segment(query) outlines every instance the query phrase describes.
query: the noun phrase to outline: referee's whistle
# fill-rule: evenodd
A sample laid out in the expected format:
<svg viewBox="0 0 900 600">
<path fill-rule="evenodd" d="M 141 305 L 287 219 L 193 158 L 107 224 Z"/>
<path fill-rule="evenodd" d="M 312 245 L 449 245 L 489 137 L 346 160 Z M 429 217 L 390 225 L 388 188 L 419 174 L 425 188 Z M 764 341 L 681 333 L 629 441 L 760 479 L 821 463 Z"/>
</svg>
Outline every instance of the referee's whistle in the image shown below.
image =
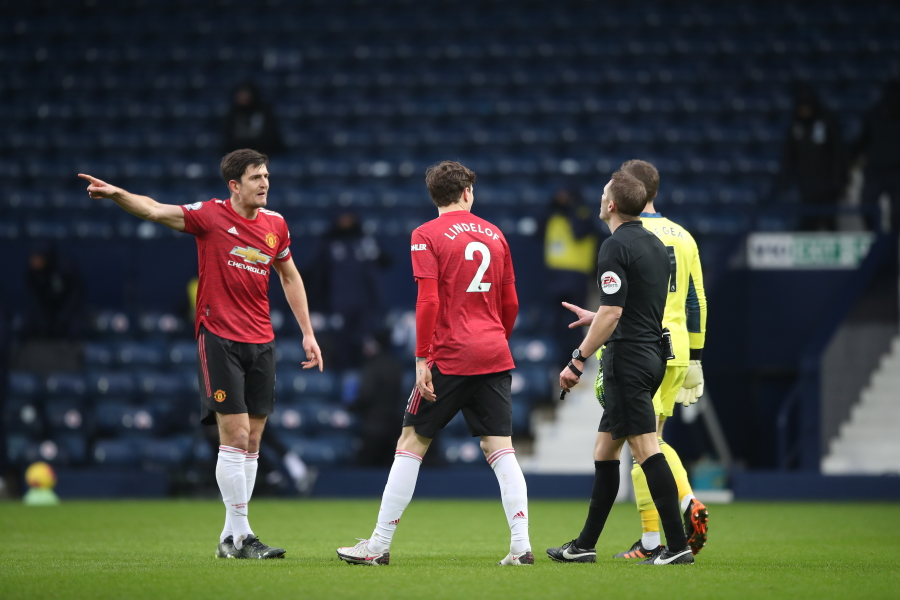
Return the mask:
<svg viewBox="0 0 900 600">
<path fill-rule="evenodd" d="M 562 389 L 560 393 L 559 398 L 560 401 L 564 400 L 566 395 L 568 392 L 568 390 L 564 389 Z"/>
</svg>

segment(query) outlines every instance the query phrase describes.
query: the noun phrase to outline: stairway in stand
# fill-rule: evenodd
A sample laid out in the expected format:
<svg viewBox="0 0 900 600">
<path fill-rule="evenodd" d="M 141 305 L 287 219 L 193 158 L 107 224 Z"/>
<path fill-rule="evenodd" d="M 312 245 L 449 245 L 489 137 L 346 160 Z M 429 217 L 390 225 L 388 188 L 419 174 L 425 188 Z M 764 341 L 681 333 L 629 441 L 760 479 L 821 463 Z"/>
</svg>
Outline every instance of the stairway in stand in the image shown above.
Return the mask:
<svg viewBox="0 0 900 600">
<path fill-rule="evenodd" d="M 864 474 L 870 475 L 900 474 L 900 385 L 900 336 L 893 338 L 890 352 L 883 357 L 878 368 L 874 371 L 869 385 L 862 391 L 859 403 L 851 409 L 850 417 L 841 427 L 838 436 L 831 441 L 828 455 L 822 460 L 822 473 L 833 475 Z"/>
</svg>

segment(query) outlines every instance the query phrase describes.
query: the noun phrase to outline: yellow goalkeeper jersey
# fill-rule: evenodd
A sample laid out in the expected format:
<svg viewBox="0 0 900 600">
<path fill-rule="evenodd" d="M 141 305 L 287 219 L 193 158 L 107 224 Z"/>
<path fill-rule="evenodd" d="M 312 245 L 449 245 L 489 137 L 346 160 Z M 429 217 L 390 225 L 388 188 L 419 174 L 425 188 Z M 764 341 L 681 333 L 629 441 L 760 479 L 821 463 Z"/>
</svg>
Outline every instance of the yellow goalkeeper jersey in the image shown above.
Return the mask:
<svg viewBox="0 0 900 600">
<path fill-rule="evenodd" d="M 696 242 L 687 230 L 658 213 L 641 213 L 642 225 L 662 240 L 668 250 L 671 266 L 668 296 L 662 324 L 671 331 L 675 359 L 667 362 L 671 366 L 688 366 L 690 358 L 690 350 L 704 348 L 707 313 L 707 305 L 703 282 L 703 275 Z"/>
</svg>

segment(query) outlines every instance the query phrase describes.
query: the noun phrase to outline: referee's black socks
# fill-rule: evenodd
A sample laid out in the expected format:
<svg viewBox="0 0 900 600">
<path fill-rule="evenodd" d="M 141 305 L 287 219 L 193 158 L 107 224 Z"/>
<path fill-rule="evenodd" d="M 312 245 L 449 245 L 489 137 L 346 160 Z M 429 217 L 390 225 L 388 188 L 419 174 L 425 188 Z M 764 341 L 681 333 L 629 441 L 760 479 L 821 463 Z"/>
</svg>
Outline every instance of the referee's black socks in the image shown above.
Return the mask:
<svg viewBox="0 0 900 600">
<path fill-rule="evenodd" d="M 645 475 L 649 490 L 659 515 L 665 535 L 668 548 L 672 551 L 681 551 L 688 545 L 684 531 L 678 498 L 678 492 L 675 480 L 664 454 L 660 452 L 649 457 L 640 465 Z"/>
<path fill-rule="evenodd" d="M 583 529 L 575 543 L 579 549 L 594 549 L 613 505 L 618 494 L 620 478 L 619 470 L 620 460 L 610 460 L 608 461 L 595 461 L 595 476 L 588 515 Z"/>
</svg>

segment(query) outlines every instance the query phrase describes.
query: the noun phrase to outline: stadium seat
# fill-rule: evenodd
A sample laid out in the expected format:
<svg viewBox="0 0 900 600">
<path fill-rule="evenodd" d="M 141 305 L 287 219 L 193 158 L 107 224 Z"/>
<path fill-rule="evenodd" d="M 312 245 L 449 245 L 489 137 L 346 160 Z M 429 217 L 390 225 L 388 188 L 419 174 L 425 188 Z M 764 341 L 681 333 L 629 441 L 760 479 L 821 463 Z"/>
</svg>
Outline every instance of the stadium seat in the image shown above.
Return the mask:
<svg viewBox="0 0 900 600">
<path fill-rule="evenodd" d="M 99 440 L 94 444 L 93 453 L 93 458 L 94 462 L 101 465 L 125 467 L 134 467 L 139 464 L 140 456 L 133 440 L 127 439 L 106 439 L 104 440 Z"/>
<path fill-rule="evenodd" d="M 137 376 L 138 387 L 143 394 L 148 395 L 166 395 L 173 396 L 189 392 L 191 390 L 190 381 L 179 372 L 157 372 L 141 374 Z"/>
<path fill-rule="evenodd" d="M 46 403 L 44 411 L 48 430 L 57 432 L 77 432 L 84 433 L 90 431 L 90 423 L 82 400 L 75 398 L 60 398 L 56 399 L 49 399 Z"/>
<path fill-rule="evenodd" d="M 94 409 L 94 419 L 98 432 L 105 433 L 149 433 L 161 431 L 164 427 L 163 419 L 160 414 L 148 407 L 136 406 L 122 400 L 101 400 Z"/>
<path fill-rule="evenodd" d="M 440 447 L 444 458 L 448 464 L 455 466 L 466 466 L 472 464 L 477 464 L 485 461 L 484 455 L 480 447 L 478 438 L 465 437 L 455 438 L 449 436 L 445 438 L 441 438 Z"/>
<path fill-rule="evenodd" d="M 135 391 L 134 379 L 131 373 L 125 372 L 103 371 L 89 373 L 87 377 L 88 387 L 89 393 L 98 396 L 127 396 L 131 394 Z"/>
<path fill-rule="evenodd" d="M 157 343 L 147 342 L 122 342 L 117 345 L 116 350 L 116 360 L 119 365 L 131 367 L 150 366 L 157 366 L 162 363 L 164 354 L 162 345 Z"/>
<path fill-rule="evenodd" d="M 20 433 L 33 435 L 42 434 L 44 426 L 44 416 L 40 406 L 34 398 L 12 396 L 7 399 L 3 407 L 5 428 L 8 433 Z"/>
<path fill-rule="evenodd" d="M 100 342 L 91 342 L 85 344 L 83 348 L 84 364 L 90 368 L 107 367 L 112 365 L 115 357 L 115 350 L 112 344 Z"/>
<path fill-rule="evenodd" d="M 182 466 L 192 457 L 193 441 L 190 435 L 183 435 L 168 438 L 156 439 L 142 439 L 136 440 L 136 451 L 142 460 L 152 465 L 156 465 L 167 468 Z"/>
<path fill-rule="evenodd" d="M 282 380 L 285 386 L 285 391 L 294 395 L 320 397 L 337 398 L 339 390 L 333 374 L 329 372 L 321 372 L 314 370 L 289 370 L 285 369 L 279 374 L 278 379 Z"/>
<path fill-rule="evenodd" d="M 34 374 L 20 371 L 11 371 L 9 374 L 9 393 L 14 396 L 29 397 L 35 397 L 40 395 L 41 389 L 38 377 Z"/>
<path fill-rule="evenodd" d="M 354 450 L 353 449 L 352 438 L 342 435 L 332 435 L 313 438 L 296 436 L 285 436 L 283 442 L 305 462 L 311 466 L 331 466 L 343 464 L 347 464 L 352 458 Z"/>
<path fill-rule="evenodd" d="M 274 411 L 269 417 L 267 421 L 267 426 L 293 433 L 302 434 L 309 434 L 314 432 L 317 428 L 314 420 L 301 403 L 281 402 L 276 402 Z"/>
<path fill-rule="evenodd" d="M 62 373 L 55 373 L 48 376 L 45 381 L 45 388 L 48 396 L 53 397 L 74 396 L 79 397 L 84 395 L 87 391 L 87 385 L 83 376 L 78 374 Z"/>
<path fill-rule="evenodd" d="M 193 340 L 189 341 L 184 340 L 174 342 L 170 345 L 168 355 L 169 360 L 173 365 L 186 366 L 192 366 L 196 364 L 197 358 L 197 342 Z"/>
</svg>

